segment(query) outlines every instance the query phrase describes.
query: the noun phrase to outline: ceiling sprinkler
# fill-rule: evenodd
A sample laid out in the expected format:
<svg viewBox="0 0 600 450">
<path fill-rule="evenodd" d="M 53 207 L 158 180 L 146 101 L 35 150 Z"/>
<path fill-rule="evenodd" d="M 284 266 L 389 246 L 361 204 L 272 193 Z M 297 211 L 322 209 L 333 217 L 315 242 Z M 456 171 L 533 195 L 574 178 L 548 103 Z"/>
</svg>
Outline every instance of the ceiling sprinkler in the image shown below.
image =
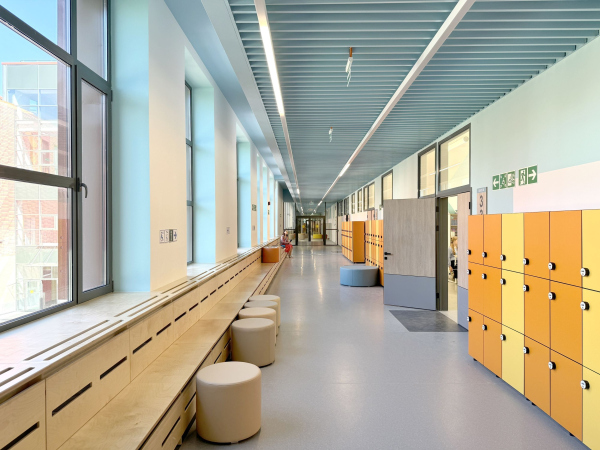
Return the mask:
<svg viewBox="0 0 600 450">
<path fill-rule="evenodd" d="M 329 142 L 332 142 L 333 131 L 333 127 L 330 127 L 329 134 Z"/>
</svg>

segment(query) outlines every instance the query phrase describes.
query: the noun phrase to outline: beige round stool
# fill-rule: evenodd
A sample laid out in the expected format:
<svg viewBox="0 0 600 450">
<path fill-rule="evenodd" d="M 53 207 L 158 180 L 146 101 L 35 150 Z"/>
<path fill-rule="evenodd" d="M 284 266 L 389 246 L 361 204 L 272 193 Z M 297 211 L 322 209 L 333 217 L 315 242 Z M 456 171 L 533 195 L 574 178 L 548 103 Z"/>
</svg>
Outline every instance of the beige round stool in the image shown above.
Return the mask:
<svg viewBox="0 0 600 450">
<path fill-rule="evenodd" d="M 245 303 L 244 308 L 260 307 L 265 308 L 270 308 L 275 310 L 277 315 L 277 321 L 276 321 L 278 328 L 280 325 L 280 306 L 278 302 L 272 301 L 264 301 L 249 301 Z"/>
<path fill-rule="evenodd" d="M 233 322 L 231 326 L 232 338 L 232 357 L 234 361 L 241 361 L 253 364 L 257 366 L 262 367 L 273 363 L 275 359 L 275 339 L 273 331 L 275 327 L 275 321 L 263 318 L 248 318 Z"/>
<path fill-rule="evenodd" d="M 259 431 L 261 426 L 261 371 L 257 366 L 243 362 L 224 362 L 208 366 L 198 372 L 196 376 L 197 395 L 196 400 L 196 425 L 198 435 L 207 441 L 217 443 L 235 443 L 251 437 Z"/>
<path fill-rule="evenodd" d="M 273 301 L 281 305 L 281 301 L 279 296 L 275 295 L 268 295 L 264 294 L 266 295 L 254 295 L 249 298 L 248 301 Z"/>
<path fill-rule="evenodd" d="M 275 325 L 277 316 L 275 310 L 271 308 L 259 307 L 251 307 L 249 308 L 245 308 L 239 311 L 238 315 L 238 319 L 257 318 L 263 318 L 272 320 Z M 276 336 L 277 332 L 277 327 L 274 327 L 273 336 Z"/>
</svg>

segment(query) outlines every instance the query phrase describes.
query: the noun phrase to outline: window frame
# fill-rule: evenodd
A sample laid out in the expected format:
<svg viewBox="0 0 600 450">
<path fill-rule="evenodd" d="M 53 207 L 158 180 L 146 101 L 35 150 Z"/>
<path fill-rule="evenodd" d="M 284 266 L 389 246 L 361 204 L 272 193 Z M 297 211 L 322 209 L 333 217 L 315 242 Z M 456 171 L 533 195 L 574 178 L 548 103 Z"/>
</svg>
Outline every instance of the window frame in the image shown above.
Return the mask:
<svg viewBox="0 0 600 450">
<path fill-rule="evenodd" d="M 70 301 L 55 305 L 0 324 L 0 332 L 13 328 L 85 302 L 94 298 L 114 291 L 112 254 L 112 111 L 111 0 L 104 0 L 106 7 L 105 45 L 106 79 L 89 68 L 77 58 L 77 0 L 66 0 L 69 20 L 69 51 L 64 49 L 8 10 L 0 5 L 0 26 L 5 26 L 68 67 L 68 80 L 64 88 L 68 90 L 69 122 L 68 134 L 70 174 L 66 176 L 52 174 L 14 167 L 0 165 L 0 178 L 6 180 L 67 189 L 70 197 L 70 235 L 71 239 L 70 260 Z M 81 88 L 83 81 L 106 96 L 106 104 L 104 114 L 106 147 L 105 162 L 105 201 L 106 237 L 105 260 L 106 284 L 83 292 L 82 241 L 82 183 L 82 131 Z"/>
<path fill-rule="evenodd" d="M 363 193 L 362 189 L 359 189 L 357 192 L 357 211 L 358 213 L 363 212 Z"/>
<path fill-rule="evenodd" d="M 437 154 L 437 142 L 420 151 L 417 155 L 418 165 L 417 172 L 418 170 L 417 176 L 418 186 L 417 192 L 418 198 L 435 198 L 437 191 L 437 181 L 438 175 L 437 168 L 438 170 L 437 163 L 438 159 Z M 435 181 L 434 182 L 434 192 L 435 193 L 423 196 L 421 194 L 421 157 L 434 150 L 435 171 L 434 169 L 435 176 L 434 174 Z"/>
<path fill-rule="evenodd" d="M 351 214 L 355 214 L 356 208 L 356 195 L 354 192 L 351 197 Z"/>
<path fill-rule="evenodd" d="M 186 187 L 186 215 L 187 213 L 187 207 L 191 207 L 192 221 L 191 219 L 192 233 L 186 233 L 186 240 L 189 234 L 191 237 L 192 255 L 191 259 L 187 261 L 187 265 L 193 264 L 194 260 L 194 235 L 193 231 L 194 221 L 194 207 L 193 203 L 194 195 L 194 184 L 193 180 L 194 168 L 194 154 L 193 139 L 194 135 L 193 118 L 193 90 L 190 84 L 186 80 L 184 84 L 189 90 L 190 94 L 189 129 L 190 131 L 190 140 L 185 135 L 186 147 L 186 181 L 187 179 L 187 146 L 189 146 L 191 151 L 190 162 L 190 167 L 189 169 L 191 173 L 190 180 L 191 197 L 189 201 L 187 198 L 187 184 Z M 187 222 L 187 216 L 186 218 L 186 224 Z"/>
<path fill-rule="evenodd" d="M 374 194 L 373 204 L 374 203 L 375 203 L 375 183 L 374 181 L 363 187 L 363 201 L 366 202 L 366 207 L 362 210 L 365 212 L 375 209 L 375 205 L 371 205 L 369 199 L 369 190 L 371 186 L 373 186 Z"/>
<path fill-rule="evenodd" d="M 382 206 L 385 200 L 384 195 L 384 180 L 387 176 L 391 176 L 392 178 L 392 196 L 389 200 L 393 199 L 393 169 L 390 169 L 390 170 L 382 175 L 381 180 L 381 198 Z"/>
<path fill-rule="evenodd" d="M 472 143 L 471 134 L 471 125 L 470 123 L 445 138 L 437 143 L 436 166 L 436 178 L 435 193 L 436 197 L 446 197 L 471 191 L 471 141 Z M 465 185 L 450 189 L 444 190 L 443 191 L 439 189 L 440 180 L 439 173 L 441 162 L 441 146 L 466 131 L 469 131 L 469 183 Z"/>
</svg>

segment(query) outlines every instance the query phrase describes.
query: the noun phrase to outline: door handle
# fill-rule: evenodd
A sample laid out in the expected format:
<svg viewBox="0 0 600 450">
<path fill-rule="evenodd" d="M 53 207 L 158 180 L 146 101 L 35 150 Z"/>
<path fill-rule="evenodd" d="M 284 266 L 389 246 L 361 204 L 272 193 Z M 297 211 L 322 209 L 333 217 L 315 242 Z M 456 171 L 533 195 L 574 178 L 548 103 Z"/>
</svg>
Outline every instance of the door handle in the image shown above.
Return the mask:
<svg viewBox="0 0 600 450">
<path fill-rule="evenodd" d="M 390 255 L 391 257 L 392 254 L 388 252 L 384 252 L 384 255 Z"/>
<path fill-rule="evenodd" d="M 82 192 L 83 189 L 85 189 L 85 193 L 84 198 L 87 198 L 88 194 L 88 188 L 86 184 L 82 182 L 78 179 L 77 181 L 78 185 L 78 189 L 76 189 L 80 192 Z"/>
</svg>

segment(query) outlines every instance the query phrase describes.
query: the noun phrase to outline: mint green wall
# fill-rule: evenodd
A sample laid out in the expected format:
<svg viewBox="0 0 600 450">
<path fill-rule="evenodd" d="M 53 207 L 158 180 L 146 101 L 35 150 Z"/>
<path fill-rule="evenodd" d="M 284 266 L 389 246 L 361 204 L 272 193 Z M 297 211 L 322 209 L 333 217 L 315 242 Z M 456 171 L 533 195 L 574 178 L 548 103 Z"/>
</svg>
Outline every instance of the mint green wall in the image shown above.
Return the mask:
<svg viewBox="0 0 600 450">
<path fill-rule="evenodd" d="M 237 177 L 238 199 L 238 247 L 248 248 L 252 246 L 252 221 L 251 176 L 251 146 L 249 142 L 237 142 Z"/>
</svg>

